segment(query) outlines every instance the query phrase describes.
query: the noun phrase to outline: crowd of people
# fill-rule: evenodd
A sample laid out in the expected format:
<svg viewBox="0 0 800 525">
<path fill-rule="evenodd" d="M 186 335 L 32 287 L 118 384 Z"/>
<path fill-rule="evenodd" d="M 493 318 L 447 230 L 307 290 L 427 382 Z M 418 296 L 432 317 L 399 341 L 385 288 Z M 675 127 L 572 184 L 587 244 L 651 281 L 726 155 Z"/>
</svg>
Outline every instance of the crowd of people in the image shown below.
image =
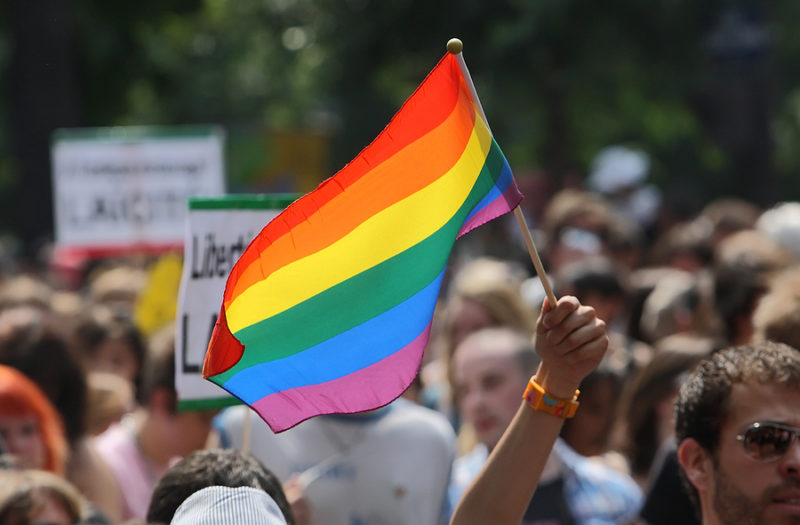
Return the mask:
<svg viewBox="0 0 800 525">
<path fill-rule="evenodd" d="M 401 398 L 381 408 L 360 414 L 319 416 L 277 435 L 243 405 L 216 411 L 178 411 L 174 377 L 174 325 L 144 330 L 134 314 L 147 278 L 148 258 L 100 261 L 67 280 L 56 262 L 22 268 L 6 257 L 0 301 L 0 524 L 286 523 L 301 525 L 343 525 L 507 523 L 540 524 L 797 523 L 800 515 L 800 315 L 800 203 L 789 202 L 762 209 L 742 199 L 718 199 L 688 217 L 676 215 L 647 181 L 647 156 L 624 148 L 610 148 L 597 157 L 584 186 L 565 189 L 522 203 L 558 301 L 552 305 L 532 267 L 513 219 L 495 220 L 456 242 L 418 378 Z M 554 415 L 536 401 L 536 388 L 565 410 Z"/>
</svg>

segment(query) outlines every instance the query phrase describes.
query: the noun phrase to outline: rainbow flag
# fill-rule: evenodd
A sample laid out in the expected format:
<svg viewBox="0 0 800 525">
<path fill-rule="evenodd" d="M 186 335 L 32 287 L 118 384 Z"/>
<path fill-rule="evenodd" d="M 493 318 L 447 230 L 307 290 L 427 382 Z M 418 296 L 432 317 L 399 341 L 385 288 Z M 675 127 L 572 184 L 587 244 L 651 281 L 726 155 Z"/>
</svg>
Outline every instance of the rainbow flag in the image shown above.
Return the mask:
<svg viewBox="0 0 800 525">
<path fill-rule="evenodd" d="M 377 138 L 344 168 L 313 191 L 293 203 L 267 225 L 245 250 L 228 277 L 220 313 L 205 357 L 203 375 L 249 405 L 278 433 L 312 416 L 331 413 L 353 413 L 381 407 L 398 397 L 414 379 L 428 340 L 434 308 L 452 245 L 458 237 L 516 207 L 521 199 L 508 164 L 484 120 L 462 58 L 447 53 L 416 90 Z"/>
</svg>

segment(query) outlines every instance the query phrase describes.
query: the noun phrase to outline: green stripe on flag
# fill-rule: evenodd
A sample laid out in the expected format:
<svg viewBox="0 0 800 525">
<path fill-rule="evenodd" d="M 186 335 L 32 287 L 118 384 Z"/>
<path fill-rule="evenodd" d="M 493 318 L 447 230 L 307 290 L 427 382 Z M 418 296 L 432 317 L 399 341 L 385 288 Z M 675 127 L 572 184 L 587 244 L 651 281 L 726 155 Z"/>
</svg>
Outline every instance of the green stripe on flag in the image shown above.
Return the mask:
<svg viewBox="0 0 800 525">
<path fill-rule="evenodd" d="M 233 335 L 247 347 L 240 361 L 230 369 L 209 379 L 220 385 L 241 370 L 254 365 L 280 359 L 302 351 L 363 323 L 403 302 L 433 281 L 445 266 L 453 243 L 465 219 L 500 174 L 504 164 L 504 156 L 494 141 L 479 176 L 465 201 L 453 217 L 441 228 L 420 243 L 371 268 L 352 277 L 281 313 L 240 330 Z M 384 293 L 376 294 L 376 282 Z M 331 321 L 322 324 L 321 318 Z"/>
</svg>

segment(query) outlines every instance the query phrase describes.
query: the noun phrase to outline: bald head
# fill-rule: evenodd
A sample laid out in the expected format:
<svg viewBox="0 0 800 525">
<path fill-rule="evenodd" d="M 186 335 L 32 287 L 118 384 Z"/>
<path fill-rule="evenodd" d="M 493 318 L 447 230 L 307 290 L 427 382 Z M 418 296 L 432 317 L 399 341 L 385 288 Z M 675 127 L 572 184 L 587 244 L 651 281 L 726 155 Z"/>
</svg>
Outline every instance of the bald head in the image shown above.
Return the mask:
<svg viewBox="0 0 800 525">
<path fill-rule="evenodd" d="M 526 379 L 535 372 L 540 360 L 534 349 L 532 339 L 517 331 L 504 327 L 493 327 L 479 330 L 466 337 L 456 348 L 454 354 L 454 362 L 462 361 L 466 359 L 472 359 L 478 356 L 500 359 L 512 359 L 516 361 L 520 374 Z"/>
<path fill-rule="evenodd" d="M 519 407 L 527 380 L 533 373 L 539 361 L 530 339 L 508 328 L 487 328 L 471 334 L 456 347 L 452 363 L 452 370 L 458 404 L 464 419 L 474 427 L 478 439 L 490 449 L 494 447 Z"/>
</svg>

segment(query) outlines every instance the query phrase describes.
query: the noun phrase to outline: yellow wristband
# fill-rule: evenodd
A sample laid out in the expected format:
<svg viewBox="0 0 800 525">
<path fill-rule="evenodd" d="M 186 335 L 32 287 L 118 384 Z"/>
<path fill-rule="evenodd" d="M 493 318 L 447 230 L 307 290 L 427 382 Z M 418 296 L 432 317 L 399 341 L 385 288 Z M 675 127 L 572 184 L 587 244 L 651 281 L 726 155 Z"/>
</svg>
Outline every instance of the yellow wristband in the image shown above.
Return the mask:
<svg viewBox="0 0 800 525">
<path fill-rule="evenodd" d="M 535 410 L 542 411 L 557 417 L 566 418 L 572 418 L 575 414 L 579 405 L 578 398 L 580 391 L 576 390 L 572 400 L 551 397 L 532 377 L 529 382 L 523 397 L 531 408 Z"/>
</svg>

